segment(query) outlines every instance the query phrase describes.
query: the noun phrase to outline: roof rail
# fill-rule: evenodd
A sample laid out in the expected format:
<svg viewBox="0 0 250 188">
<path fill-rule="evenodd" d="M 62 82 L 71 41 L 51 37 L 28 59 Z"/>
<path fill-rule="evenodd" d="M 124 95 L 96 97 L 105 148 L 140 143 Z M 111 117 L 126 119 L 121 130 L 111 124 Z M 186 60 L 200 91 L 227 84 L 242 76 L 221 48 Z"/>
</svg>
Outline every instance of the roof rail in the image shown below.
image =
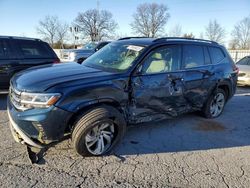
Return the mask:
<svg viewBox="0 0 250 188">
<path fill-rule="evenodd" d="M 133 38 L 137 39 L 135 38 L 150 38 L 148 37 L 126 37 L 118 39 L 119 40 L 134 39 Z"/>
<path fill-rule="evenodd" d="M 209 43 L 218 44 L 217 42 L 203 39 L 193 38 L 178 37 L 164 37 L 162 38 L 158 38 L 153 41 L 154 42 L 156 42 L 164 40 L 189 40 L 196 41 L 205 42 Z"/>
</svg>

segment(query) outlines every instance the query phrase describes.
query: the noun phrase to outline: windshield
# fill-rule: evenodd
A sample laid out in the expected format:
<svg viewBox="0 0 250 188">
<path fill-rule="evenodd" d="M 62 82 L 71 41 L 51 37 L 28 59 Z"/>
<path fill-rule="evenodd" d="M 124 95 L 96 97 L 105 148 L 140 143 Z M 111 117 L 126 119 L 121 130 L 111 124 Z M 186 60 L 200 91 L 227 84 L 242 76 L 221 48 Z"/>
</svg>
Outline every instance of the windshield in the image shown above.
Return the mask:
<svg viewBox="0 0 250 188">
<path fill-rule="evenodd" d="M 121 72 L 126 70 L 130 67 L 132 66 L 134 60 L 140 55 L 144 48 L 143 46 L 132 45 L 119 43 L 110 43 L 94 54 L 85 60 L 83 64 L 87 66 L 113 72 Z"/>
<path fill-rule="evenodd" d="M 86 50 L 90 50 L 94 49 L 97 45 L 96 43 L 88 43 L 84 45 L 82 49 Z"/>
</svg>

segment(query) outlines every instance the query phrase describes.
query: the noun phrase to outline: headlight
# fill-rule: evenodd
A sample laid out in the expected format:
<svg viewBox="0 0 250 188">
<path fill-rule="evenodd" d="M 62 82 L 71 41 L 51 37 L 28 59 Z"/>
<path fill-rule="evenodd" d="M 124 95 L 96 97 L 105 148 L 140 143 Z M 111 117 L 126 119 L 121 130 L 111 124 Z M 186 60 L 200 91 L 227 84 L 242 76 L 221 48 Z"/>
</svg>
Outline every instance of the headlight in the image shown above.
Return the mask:
<svg viewBox="0 0 250 188">
<path fill-rule="evenodd" d="M 70 52 L 69 57 L 70 60 L 73 61 L 75 60 L 76 54 L 75 52 Z"/>
<path fill-rule="evenodd" d="M 22 106 L 26 109 L 37 108 L 47 108 L 53 105 L 58 101 L 61 96 L 61 94 L 57 93 L 44 94 L 34 93 L 30 93 L 22 92 L 21 95 L 20 102 Z"/>
</svg>

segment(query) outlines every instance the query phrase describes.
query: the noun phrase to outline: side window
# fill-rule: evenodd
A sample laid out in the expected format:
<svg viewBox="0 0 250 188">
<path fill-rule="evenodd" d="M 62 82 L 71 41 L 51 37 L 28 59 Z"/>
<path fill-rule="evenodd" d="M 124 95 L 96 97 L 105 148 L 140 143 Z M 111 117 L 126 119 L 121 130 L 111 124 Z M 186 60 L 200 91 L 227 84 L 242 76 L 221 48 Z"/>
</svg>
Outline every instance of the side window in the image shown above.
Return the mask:
<svg viewBox="0 0 250 188">
<path fill-rule="evenodd" d="M 180 69 L 181 59 L 181 47 L 178 45 L 168 45 L 170 46 L 166 46 L 158 48 L 154 50 L 148 55 L 146 59 L 143 63 L 142 69 L 142 73 L 147 74 L 158 73 L 175 71 Z"/>
<path fill-rule="evenodd" d="M 250 65 L 250 58 L 246 57 L 245 57 L 236 63 L 238 64 L 236 65 Z"/>
<path fill-rule="evenodd" d="M 209 51 L 211 56 L 212 62 L 214 64 L 218 63 L 224 59 L 225 57 L 225 56 L 221 49 L 216 47 L 209 47 Z"/>
<path fill-rule="evenodd" d="M 9 59 L 9 49 L 7 45 L 6 41 L 2 41 L 4 40 L 0 41 L 0 59 Z"/>
<path fill-rule="evenodd" d="M 205 63 L 206 64 L 211 64 L 210 56 L 209 55 L 208 48 L 207 47 L 203 47 L 204 51 Z"/>
<path fill-rule="evenodd" d="M 45 44 L 41 42 L 36 41 L 22 40 L 18 40 L 18 43 L 21 53 L 24 57 L 25 58 L 47 58 L 51 57 L 51 53 Z"/>
<path fill-rule="evenodd" d="M 184 45 L 183 48 L 183 57 L 184 67 L 187 68 L 191 68 L 200 66 L 205 65 L 204 55 L 203 51 L 203 47 L 202 46 L 194 45 Z"/>
</svg>

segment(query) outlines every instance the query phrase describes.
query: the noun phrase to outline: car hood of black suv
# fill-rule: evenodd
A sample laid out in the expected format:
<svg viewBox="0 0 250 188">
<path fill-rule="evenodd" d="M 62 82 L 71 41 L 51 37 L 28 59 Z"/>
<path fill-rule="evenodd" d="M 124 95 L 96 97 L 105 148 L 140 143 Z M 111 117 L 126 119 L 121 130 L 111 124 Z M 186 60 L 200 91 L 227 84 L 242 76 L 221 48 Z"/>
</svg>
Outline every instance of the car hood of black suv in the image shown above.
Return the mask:
<svg viewBox="0 0 250 188">
<path fill-rule="evenodd" d="M 41 66 L 34 68 L 28 69 L 17 74 L 11 79 L 11 83 L 15 89 L 20 91 L 33 92 L 43 92 L 56 85 L 68 82 L 73 81 L 81 80 L 81 83 L 97 82 L 98 80 L 111 79 L 110 76 L 112 77 L 112 73 L 108 72 L 101 71 L 101 70 L 88 67 L 75 63 L 64 63 L 62 64 L 58 64 L 47 66 Z"/>
</svg>

